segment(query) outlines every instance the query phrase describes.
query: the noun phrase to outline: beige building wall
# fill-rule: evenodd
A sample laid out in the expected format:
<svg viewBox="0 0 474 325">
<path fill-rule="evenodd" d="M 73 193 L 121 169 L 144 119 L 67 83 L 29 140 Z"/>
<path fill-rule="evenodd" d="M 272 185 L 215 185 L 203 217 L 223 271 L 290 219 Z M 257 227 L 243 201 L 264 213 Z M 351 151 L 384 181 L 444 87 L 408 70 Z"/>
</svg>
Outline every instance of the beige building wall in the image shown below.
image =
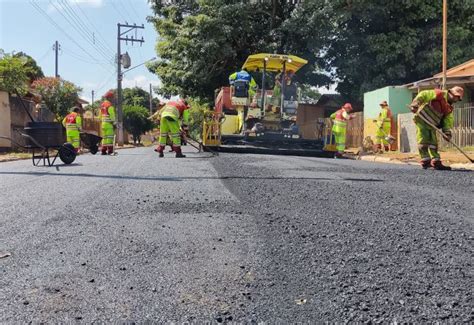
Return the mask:
<svg viewBox="0 0 474 325">
<path fill-rule="evenodd" d="M 5 136 L 11 138 L 11 111 L 9 101 L 9 97 L 8 92 L 0 91 L 0 135 Z M 11 148 L 11 141 L 9 140 L 0 138 L 0 148 Z"/>
</svg>

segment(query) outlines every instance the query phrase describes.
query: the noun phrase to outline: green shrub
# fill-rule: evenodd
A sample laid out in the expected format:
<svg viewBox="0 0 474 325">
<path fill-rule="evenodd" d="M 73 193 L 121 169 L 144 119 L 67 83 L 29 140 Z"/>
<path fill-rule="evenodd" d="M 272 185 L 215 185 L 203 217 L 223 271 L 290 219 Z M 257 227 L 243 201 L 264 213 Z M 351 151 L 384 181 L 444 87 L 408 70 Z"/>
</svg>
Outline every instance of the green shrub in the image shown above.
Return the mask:
<svg viewBox="0 0 474 325">
<path fill-rule="evenodd" d="M 154 123 L 148 119 L 149 113 L 147 109 L 141 106 L 136 106 L 126 105 L 123 109 L 123 114 L 124 128 L 131 134 L 133 138 L 134 144 L 141 143 L 141 135 L 151 130 L 155 127 Z"/>
</svg>

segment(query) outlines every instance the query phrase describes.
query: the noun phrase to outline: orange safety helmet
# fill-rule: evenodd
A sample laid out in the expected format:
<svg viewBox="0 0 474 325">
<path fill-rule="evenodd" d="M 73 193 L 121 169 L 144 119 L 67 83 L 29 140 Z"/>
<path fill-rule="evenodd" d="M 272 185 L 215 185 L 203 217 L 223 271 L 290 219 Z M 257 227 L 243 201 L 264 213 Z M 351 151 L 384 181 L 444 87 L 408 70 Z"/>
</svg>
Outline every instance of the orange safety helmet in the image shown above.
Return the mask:
<svg viewBox="0 0 474 325">
<path fill-rule="evenodd" d="M 106 92 L 103 97 L 109 100 L 114 98 L 114 92 L 111 90 L 110 90 Z"/>
<path fill-rule="evenodd" d="M 349 111 L 353 110 L 352 105 L 349 103 L 345 103 L 342 108 L 348 111 Z"/>
<path fill-rule="evenodd" d="M 464 89 L 462 87 L 458 86 L 455 86 L 448 90 L 454 96 L 458 96 L 462 100 L 464 93 Z"/>
<path fill-rule="evenodd" d="M 185 99 L 183 99 L 179 98 L 177 102 L 178 104 L 181 108 L 181 109 L 185 110 L 183 109 L 189 109 L 189 105 Z"/>
<path fill-rule="evenodd" d="M 382 101 L 379 105 L 383 107 L 388 106 L 388 105 L 387 101 Z"/>
</svg>

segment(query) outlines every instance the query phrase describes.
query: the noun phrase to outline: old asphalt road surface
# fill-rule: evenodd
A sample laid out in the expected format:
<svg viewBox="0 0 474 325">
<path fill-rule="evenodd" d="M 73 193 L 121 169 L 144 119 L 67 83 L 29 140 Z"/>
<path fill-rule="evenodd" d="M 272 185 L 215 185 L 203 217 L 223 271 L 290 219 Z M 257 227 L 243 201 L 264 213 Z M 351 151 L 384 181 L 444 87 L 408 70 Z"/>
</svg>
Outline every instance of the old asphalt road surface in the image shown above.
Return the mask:
<svg viewBox="0 0 474 325">
<path fill-rule="evenodd" d="M 82 155 L 72 166 L 32 167 L 30 161 L 0 163 L 0 322 L 109 322 L 114 321 L 137 322 L 239 322 L 290 323 L 308 321 L 437 322 L 473 323 L 473 210 L 473 173 L 424 171 L 417 167 L 311 158 L 223 154 L 211 159 L 208 154 L 188 153 L 189 159 L 175 160 L 169 155 L 160 161 L 150 148 L 121 150 L 117 157 Z"/>
</svg>

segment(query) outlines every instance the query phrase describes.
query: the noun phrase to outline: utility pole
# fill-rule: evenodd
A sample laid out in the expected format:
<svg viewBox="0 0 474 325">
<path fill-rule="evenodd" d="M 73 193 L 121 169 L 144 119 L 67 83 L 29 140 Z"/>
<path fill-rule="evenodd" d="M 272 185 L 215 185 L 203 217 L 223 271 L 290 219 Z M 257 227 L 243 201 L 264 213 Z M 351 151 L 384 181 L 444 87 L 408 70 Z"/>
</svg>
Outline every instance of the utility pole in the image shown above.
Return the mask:
<svg viewBox="0 0 474 325">
<path fill-rule="evenodd" d="M 91 104 L 95 103 L 94 102 L 94 93 L 95 93 L 93 89 L 91 92 L 92 97 L 91 102 L 92 100 Z"/>
<path fill-rule="evenodd" d="M 443 60 L 442 64 L 443 74 L 442 89 L 444 90 L 446 89 L 447 75 L 447 0 L 443 0 Z"/>
<path fill-rule="evenodd" d="M 55 41 L 55 44 L 53 45 L 53 49 L 55 52 L 55 77 L 57 78 L 59 77 L 58 70 L 58 52 L 60 48 L 58 41 Z"/>
<path fill-rule="evenodd" d="M 152 85 L 150 82 L 149 87 L 149 105 L 150 113 L 151 115 L 153 113 L 152 108 L 153 110 L 152 101 L 152 96 L 153 94 L 152 89 Z"/>
<path fill-rule="evenodd" d="M 117 114 L 118 144 L 122 146 L 124 144 L 123 123 L 122 100 L 122 80 L 123 76 L 121 70 L 121 61 L 122 57 L 121 50 L 121 41 L 125 41 L 126 43 L 131 42 L 133 46 L 134 42 L 144 43 L 143 37 L 139 40 L 136 36 L 136 29 L 144 29 L 144 25 L 138 26 L 135 23 L 134 25 L 117 23 L 117 104 L 116 102 L 117 110 Z M 124 37 L 123 36 L 133 30 L 135 30 L 135 37 L 133 36 L 129 37 L 128 35 Z M 126 30 L 122 32 L 121 28 L 126 28 Z"/>
</svg>

